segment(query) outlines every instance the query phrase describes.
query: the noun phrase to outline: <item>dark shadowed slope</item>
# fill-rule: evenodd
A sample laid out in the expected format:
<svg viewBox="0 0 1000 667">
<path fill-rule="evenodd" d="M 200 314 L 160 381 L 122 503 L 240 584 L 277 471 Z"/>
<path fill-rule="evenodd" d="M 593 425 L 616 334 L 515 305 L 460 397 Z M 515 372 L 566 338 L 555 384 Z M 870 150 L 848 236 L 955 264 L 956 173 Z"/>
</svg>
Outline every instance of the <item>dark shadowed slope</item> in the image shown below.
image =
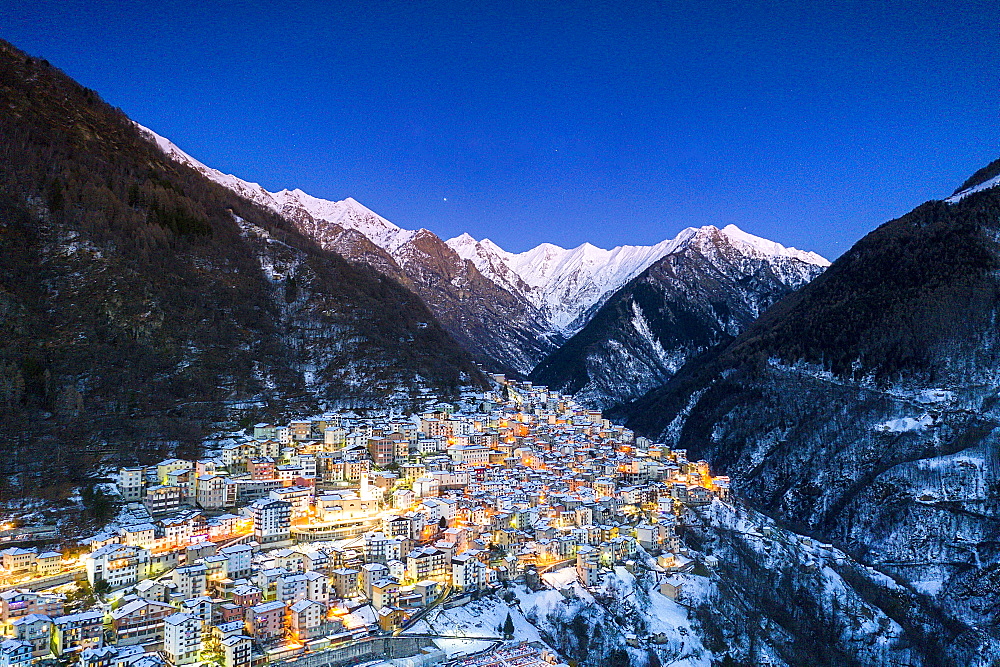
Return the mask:
<svg viewBox="0 0 1000 667">
<path fill-rule="evenodd" d="M 418 298 L 389 278 L 323 250 L 291 224 L 165 157 L 125 116 L 51 66 L 0 41 L 0 361 L 0 440 L 5 471 L 48 469 L 53 483 L 94 460 L 86 453 L 117 449 L 155 456 L 172 442 L 195 443 L 210 422 L 240 415 L 314 409 L 326 403 L 368 404 L 391 397 L 403 400 L 420 384 L 447 392 L 482 378 L 464 351 L 453 342 Z"/>
<path fill-rule="evenodd" d="M 950 202 L 929 202 L 870 233 L 813 282 L 779 302 L 730 344 L 688 364 L 669 383 L 621 410 L 636 430 L 672 442 L 734 477 L 735 488 L 755 505 L 796 526 L 842 544 L 860 558 L 933 597 L 933 603 L 951 617 L 981 628 L 995 627 L 998 609 L 994 595 L 1000 584 L 1000 527 L 997 442 L 1000 387 L 1000 190 L 993 187 Z"/>
</svg>

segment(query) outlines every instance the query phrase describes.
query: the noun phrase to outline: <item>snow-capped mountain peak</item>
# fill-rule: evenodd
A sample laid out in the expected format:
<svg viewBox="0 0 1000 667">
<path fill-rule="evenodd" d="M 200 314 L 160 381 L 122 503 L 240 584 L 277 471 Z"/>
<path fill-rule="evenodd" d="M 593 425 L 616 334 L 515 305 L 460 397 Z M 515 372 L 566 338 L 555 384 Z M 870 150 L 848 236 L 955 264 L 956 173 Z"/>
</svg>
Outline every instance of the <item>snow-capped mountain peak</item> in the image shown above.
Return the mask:
<svg viewBox="0 0 1000 667">
<path fill-rule="evenodd" d="M 317 221 L 337 225 L 346 229 L 352 229 L 361 233 L 378 246 L 392 254 L 413 237 L 414 232 L 402 229 L 366 207 L 350 197 L 340 201 L 332 201 L 318 198 L 297 189 L 292 191 L 284 190 L 273 195 L 282 204 L 277 210 L 283 213 L 292 213 L 296 209 L 303 211 Z"/>
<path fill-rule="evenodd" d="M 675 237 L 651 246 L 620 246 L 607 250 L 586 242 L 569 250 L 551 243 L 543 243 L 522 253 L 509 253 L 487 240 L 477 241 L 467 233 L 449 240 L 447 244 L 463 258 L 473 262 L 481 272 L 511 290 L 520 282 L 526 287 L 519 293 L 545 314 L 556 330 L 564 334 L 571 334 L 586 322 L 580 317 L 589 312 L 605 298 L 663 257 L 699 241 L 709 243 L 720 235 L 742 251 L 767 257 L 794 259 L 810 265 L 825 267 L 830 263 L 816 253 L 800 251 L 747 233 L 730 224 L 722 230 L 710 225 L 699 228 L 686 228 Z M 510 274 L 516 275 L 520 280 L 513 281 Z"/>
<path fill-rule="evenodd" d="M 806 263 L 824 267 L 830 266 L 830 262 L 816 253 L 799 250 L 793 247 L 786 247 L 776 242 L 752 235 L 740 229 L 735 225 L 730 224 L 719 231 L 732 241 L 750 248 L 766 256 L 777 257 L 786 257 L 796 259 Z"/>
<path fill-rule="evenodd" d="M 559 337 L 573 334 L 585 324 L 590 314 L 613 293 L 661 258 L 697 242 L 709 243 L 721 234 L 743 252 L 790 260 L 825 267 L 830 263 L 818 255 L 790 248 L 746 233 L 732 224 L 720 230 L 712 226 L 684 229 L 675 237 L 650 246 L 620 246 L 607 250 L 586 242 L 570 249 L 546 242 L 521 253 L 508 252 L 486 238 L 478 242 L 467 232 L 445 242 L 461 258 L 471 262 L 483 276 L 536 311 L 547 323 L 549 333 Z M 299 189 L 270 192 L 259 185 L 209 167 L 187 154 L 170 141 L 139 125 L 140 130 L 168 156 L 195 169 L 214 181 L 290 220 L 322 243 L 336 247 L 338 229 L 356 232 L 384 251 L 401 267 L 420 260 L 421 253 L 414 250 L 413 243 L 432 234 L 426 230 L 413 231 L 402 229 L 350 197 L 337 201 L 317 198 Z"/>
<path fill-rule="evenodd" d="M 281 215 L 295 219 L 300 224 L 306 224 L 304 213 L 316 223 L 327 223 L 360 232 L 376 245 L 392 254 L 410 239 L 414 233 L 397 226 L 350 197 L 339 201 L 332 201 L 313 196 L 299 189 L 270 192 L 257 183 L 249 182 L 205 165 L 182 150 L 169 140 L 138 124 L 138 128 L 169 157 L 177 162 L 188 165 L 215 182 Z"/>
</svg>

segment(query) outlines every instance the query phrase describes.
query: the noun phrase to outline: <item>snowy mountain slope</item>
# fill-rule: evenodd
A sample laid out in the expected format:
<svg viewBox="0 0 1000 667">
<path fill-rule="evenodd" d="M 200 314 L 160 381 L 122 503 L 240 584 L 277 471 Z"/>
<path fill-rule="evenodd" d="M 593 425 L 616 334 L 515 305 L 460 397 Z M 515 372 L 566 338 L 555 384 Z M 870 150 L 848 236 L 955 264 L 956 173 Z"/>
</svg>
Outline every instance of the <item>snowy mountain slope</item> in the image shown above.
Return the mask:
<svg viewBox="0 0 1000 667">
<path fill-rule="evenodd" d="M 1000 376 L 1000 244 L 1000 188 L 983 188 L 954 202 L 930 201 L 869 233 L 816 280 L 777 303 L 725 347 L 688 363 L 665 384 L 620 411 L 631 428 L 708 460 L 733 479 L 734 489 L 751 503 L 787 523 L 837 543 L 861 560 L 929 596 L 939 612 L 975 628 L 995 628 L 1000 612 L 995 603 L 1000 563 L 997 541 L 1000 500 L 997 472 Z M 963 186 L 959 192 L 990 182 L 994 174 Z"/>
<path fill-rule="evenodd" d="M 446 329 L 478 362 L 498 371 L 525 374 L 563 339 L 553 336 L 545 319 L 538 310 L 517 293 L 509 293 L 502 284 L 484 277 L 472 262 L 466 261 L 429 230 L 404 230 L 350 198 L 338 202 L 313 197 L 299 190 L 268 191 L 259 185 L 223 173 L 196 160 L 168 140 L 141 126 L 143 133 L 172 159 L 190 166 L 212 180 L 250 200 L 283 216 L 325 249 L 337 252 L 353 262 L 369 266 L 399 282 L 420 297 Z"/>
<path fill-rule="evenodd" d="M 6 381 L 0 383 L 0 467 L 14 494 L 46 495 L 99 473 L 98 466 L 146 464 L 167 454 L 199 457 L 204 438 L 222 422 L 307 413 L 332 405 L 411 404 L 420 388 L 457 396 L 463 385 L 485 383 L 473 363 L 414 294 L 319 247 L 287 221 L 169 158 L 121 113 L 44 60 L 33 58 L 0 39 L 0 151 L 0 230 L 0 363 Z M 244 234 L 239 219 L 258 231 Z M 106 454 L 90 455 L 98 441 Z"/>
<path fill-rule="evenodd" d="M 954 204 L 971 194 L 1000 185 L 1000 159 L 997 159 L 976 171 L 957 188 L 950 197 L 944 200 L 948 203 Z"/>
<path fill-rule="evenodd" d="M 826 267 L 830 263 L 817 254 L 798 250 L 744 232 L 733 224 L 719 230 L 713 226 L 683 229 L 676 237 L 651 246 L 619 246 L 607 251 L 587 243 L 568 250 L 552 244 L 545 243 L 523 253 L 515 254 L 504 251 L 487 239 L 477 242 L 467 233 L 446 242 L 461 256 L 473 262 L 482 273 L 511 290 L 521 294 L 545 314 L 554 330 L 566 335 L 573 334 L 585 325 L 591 313 L 609 296 L 658 260 L 685 247 L 707 233 L 718 232 L 725 236 L 731 245 L 741 248 L 748 255 L 796 260 L 807 265 Z"/>
<path fill-rule="evenodd" d="M 755 238 L 731 226 L 722 230 L 708 226 L 681 235 L 668 253 L 611 296 L 580 331 L 533 370 L 531 380 L 577 395 L 577 399 L 600 409 L 636 398 L 666 382 L 688 359 L 734 337 L 777 300 L 822 272 L 822 258 Z"/>
<path fill-rule="evenodd" d="M 387 252 L 394 253 L 417 233 L 402 229 L 375 213 L 352 198 L 347 198 L 341 201 L 332 201 L 314 197 L 298 189 L 269 192 L 257 183 L 249 182 L 207 166 L 183 151 L 167 139 L 140 125 L 139 130 L 149 139 L 155 142 L 166 155 L 172 159 L 195 169 L 210 179 L 250 200 L 299 223 L 309 220 L 356 231 Z"/>
<path fill-rule="evenodd" d="M 1000 175 L 997 175 L 976 185 L 972 186 L 961 191 L 944 200 L 949 203 L 956 203 L 960 201 L 964 198 L 970 195 L 980 191 L 1000 186 Z"/>
<path fill-rule="evenodd" d="M 319 199 L 297 189 L 275 192 L 204 165 L 161 136 L 140 126 L 140 130 L 173 160 L 187 164 L 210 179 L 289 220 L 323 247 L 337 252 L 356 263 L 367 265 L 403 284 L 422 299 L 447 330 L 480 363 L 492 369 L 524 375 L 585 325 L 613 293 L 664 257 L 698 243 L 706 235 L 720 235 L 746 258 L 745 269 L 752 272 L 762 260 L 787 273 L 782 282 L 800 284 L 829 264 L 821 257 L 747 234 L 735 226 L 687 228 L 675 237 L 651 246 L 620 246 L 607 251 L 587 243 L 569 250 L 546 242 L 524 253 L 509 253 L 487 239 L 477 241 L 467 233 L 445 242 L 428 230 L 404 230 L 349 197 L 339 202 Z"/>
<path fill-rule="evenodd" d="M 750 665 L 835 667 L 896 665 L 985 667 L 997 659 L 997 645 L 985 632 L 940 617 L 922 594 L 906 589 L 880 571 L 862 565 L 840 549 L 786 529 L 742 503 L 715 501 L 710 505 L 682 510 L 685 554 L 695 565 L 689 572 L 666 571 L 646 550 L 638 549 L 627 562 L 601 571 L 592 586 L 583 586 L 573 565 L 542 574 L 540 584 L 529 587 L 523 578 L 464 606 L 436 609 L 407 631 L 484 639 L 440 638 L 434 641 L 452 657 L 487 650 L 508 613 L 515 627 L 514 641 L 541 641 L 553 649 L 561 660 L 583 667 L 673 665 L 677 667 L 714 667 L 720 665 Z M 671 583 L 675 598 L 664 595 L 663 583 Z"/>
</svg>

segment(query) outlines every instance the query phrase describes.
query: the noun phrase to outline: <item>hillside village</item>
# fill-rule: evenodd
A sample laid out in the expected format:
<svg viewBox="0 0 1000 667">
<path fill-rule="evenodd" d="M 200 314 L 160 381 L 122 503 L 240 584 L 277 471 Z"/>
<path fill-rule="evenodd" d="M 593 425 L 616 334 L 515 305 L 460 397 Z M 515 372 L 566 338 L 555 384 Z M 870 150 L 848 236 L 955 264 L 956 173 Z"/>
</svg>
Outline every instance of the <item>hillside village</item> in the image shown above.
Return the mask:
<svg viewBox="0 0 1000 667">
<path fill-rule="evenodd" d="M 280 661 L 307 666 L 333 663 L 306 660 L 375 637 L 398 636 L 434 607 L 462 605 L 515 579 L 536 582 L 543 571 L 574 566 L 582 586 L 598 585 L 600 573 L 646 552 L 663 572 L 691 569 L 675 531 L 682 508 L 728 497 L 729 478 L 712 476 L 707 464 L 642 438 L 553 391 L 495 376 L 497 390 L 477 396 L 459 406 L 442 403 L 416 415 L 359 416 L 342 412 L 280 425 L 262 423 L 200 460 L 168 459 L 154 466 L 121 468 L 116 481 L 122 509 L 114 523 L 85 541 L 86 551 L 72 560 L 54 551 L 11 547 L 2 552 L 3 574 L 19 583 L 0 594 L 0 667 L 16 667 L 44 663 L 101 667 L 213 664 L 240 667 Z M 424 665 L 444 660 L 444 653 L 427 646 L 417 655 Z M 85 578 L 80 590 L 65 591 L 74 577 Z M 554 659 L 525 647 L 534 659 Z"/>
</svg>

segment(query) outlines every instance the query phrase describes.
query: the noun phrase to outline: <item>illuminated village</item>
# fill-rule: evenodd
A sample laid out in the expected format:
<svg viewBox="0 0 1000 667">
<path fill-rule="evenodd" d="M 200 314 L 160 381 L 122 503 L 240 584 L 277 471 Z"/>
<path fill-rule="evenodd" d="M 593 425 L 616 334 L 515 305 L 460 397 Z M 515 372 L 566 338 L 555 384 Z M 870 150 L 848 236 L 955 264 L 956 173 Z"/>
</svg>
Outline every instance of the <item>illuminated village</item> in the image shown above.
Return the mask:
<svg viewBox="0 0 1000 667">
<path fill-rule="evenodd" d="M 541 572 L 574 568 L 581 586 L 595 586 L 603 572 L 645 551 L 663 572 L 685 571 L 694 565 L 680 546 L 675 527 L 685 508 L 728 497 L 729 478 L 711 476 L 707 464 L 639 437 L 557 392 L 496 376 L 497 390 L 454 405 L 440 403 L 420 414 L 369 416 L 340 413 L 278 425 L 258 424 L 201 460 L 168 459 L 154 466 L 121 468 L 116 481 L 122 507 L 115 522 L 89 540 L 77 555 L 13 546 L 1 552 L 6 588 L 0 595 L 0 667 L 46 663 L 98 667 L 215 664 L 225 667 L 248 667 L 269 662 L 310 667 L 362 663 L 365 656 L 393 657 L 388 645 L 410 637 L 405 665 L 438 664 L 454 658 L 412 629 L 433 608 L 459 606 L 517 581 L 537 582 Z M 464 657 L 466 664 L 503 664 L 503 654 L 525 666 L 555 660 L 546 650 L 516 641 L 510 634 L 482 659 Z"/>
</svg>

